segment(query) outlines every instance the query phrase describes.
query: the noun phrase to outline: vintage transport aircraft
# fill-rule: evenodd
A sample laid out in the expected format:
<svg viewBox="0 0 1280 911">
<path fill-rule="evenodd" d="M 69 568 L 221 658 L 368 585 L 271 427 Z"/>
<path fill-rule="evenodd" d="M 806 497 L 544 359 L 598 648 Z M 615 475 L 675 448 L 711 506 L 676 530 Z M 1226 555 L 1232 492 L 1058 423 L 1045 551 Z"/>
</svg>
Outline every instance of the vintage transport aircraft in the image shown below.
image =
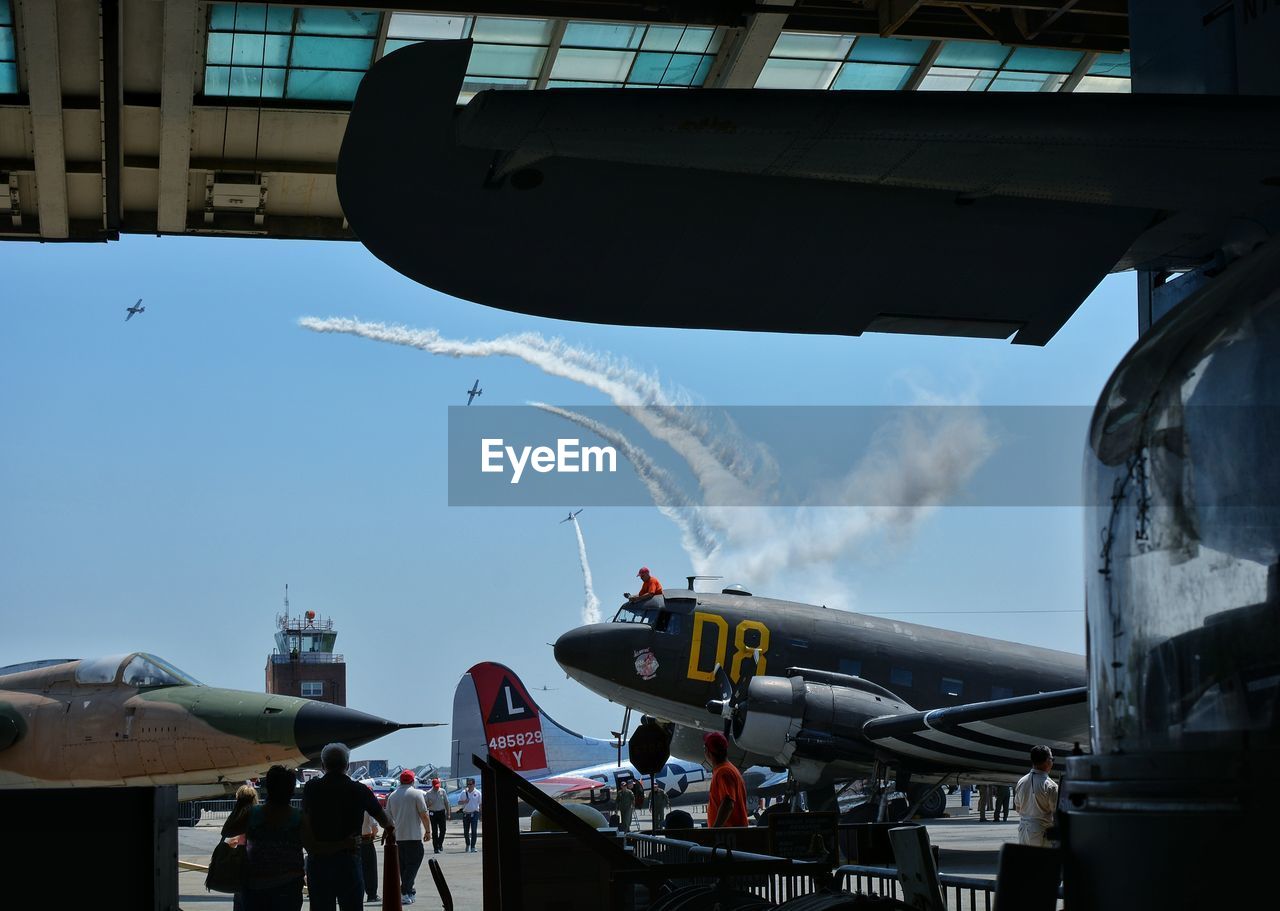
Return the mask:
<svg viewBox="0 0 1280 911">
<path fill-rule="evenodd" d="M 182 800 L 223 792 L 223 786 L 258 776 L 275 763 L 293 767 L 317 758 L 324 745 L 335 740 L 357 747 L 399 729 L 432 725 L 400 724 L 344 707 L 303 698 L 208 687 L 155 655 L 140 652 L 94 659 L 52 659 L 0 668 L 0 789 L 179 785 Z"/>
<path fill-rule="evenodd" d="M 588 625 L 567 632 L 555 642 L 555 657 L 570 677 L 612 701 L 676 724 L 672 750 L 696 756 L 689 734 L 723 725 L 742 754 L 740 762 L 788 769 L 819 804 L 832 798 L 835 781 L 871 777 L 878 762 L 895 769 L 897 786 L 926 812 L 939 812 L 940 785 L 953 774 L 984 781 L 1013 781 L 1027 770 L 1029 748 L 1043 742 L 1064 757 L 1090 743 L 1084 656 L 792 602 L 756 597 L 732 588 L 717 594 L 674 589 L 644 605 L 623 605 L 612 622 Z"/>
</svg>

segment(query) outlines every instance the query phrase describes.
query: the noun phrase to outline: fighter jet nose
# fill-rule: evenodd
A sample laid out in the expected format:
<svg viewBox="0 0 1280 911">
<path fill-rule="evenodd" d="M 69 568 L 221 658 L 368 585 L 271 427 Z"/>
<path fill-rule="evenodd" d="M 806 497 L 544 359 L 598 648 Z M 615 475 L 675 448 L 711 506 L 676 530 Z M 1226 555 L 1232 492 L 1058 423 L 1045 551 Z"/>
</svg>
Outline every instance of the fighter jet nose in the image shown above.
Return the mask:
<svg viewBox="0 0 1280 911">
<path fill-rule="evenodd" d="M 598 651 L 598 646 L 595 642 L 594 630 L 590 625 L 573 629 L 560 636 L 555 642 L 554 653 L 556 661 L 567 671 L 586 669 L 593 651 Z"/>
<path fill-rule="evenodd" d="M 349 748 L 354 749 L 401 728 L 400 724 L 372 715 L 341 706 L 317 702 L 310 702 L 299 709 L 295 718 L 294 729 L 295 741 L 300 752 L 312 759 L 318 758 L 324 746 L 334 742 L 345 744 Z"/>
</svg>

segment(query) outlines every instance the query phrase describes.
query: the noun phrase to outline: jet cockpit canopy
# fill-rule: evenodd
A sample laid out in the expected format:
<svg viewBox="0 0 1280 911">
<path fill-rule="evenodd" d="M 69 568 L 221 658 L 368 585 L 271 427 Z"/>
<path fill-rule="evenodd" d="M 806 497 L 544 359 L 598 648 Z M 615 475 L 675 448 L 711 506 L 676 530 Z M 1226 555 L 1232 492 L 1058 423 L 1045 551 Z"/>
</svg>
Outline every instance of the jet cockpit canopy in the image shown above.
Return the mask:
<svg viewBox="0 0 1280 911">
<path fill-rule="evenodd" d="M 136 652 L 123 655 L 116 655 L 82 660 L 76 670 L 75 681 L 82 685 L 102 685 L 117 684 L 141 689 L 183 685 L 201 685 L 199 681 L 163 659 L 148 653 Z"/>
</svg>

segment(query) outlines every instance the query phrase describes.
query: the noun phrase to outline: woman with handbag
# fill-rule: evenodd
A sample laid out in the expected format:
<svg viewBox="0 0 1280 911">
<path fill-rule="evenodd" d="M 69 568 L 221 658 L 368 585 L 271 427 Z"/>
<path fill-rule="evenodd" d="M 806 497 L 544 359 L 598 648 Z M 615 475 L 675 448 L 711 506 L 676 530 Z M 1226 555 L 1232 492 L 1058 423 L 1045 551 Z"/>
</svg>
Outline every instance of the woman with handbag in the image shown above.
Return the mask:
<svg viewBox="0 0 1280 911">
<path fill-rule="evenodd" d="M 263 780 L 266 793 L 266 803 L 261 805 L 240 800 L 222 828 L 223 837 L 244 835 L 246 849 L 243 888 L 243 911 L 299 911 L 303 901 L 303 846 L 307 836 L 302 812 L 291 805 L 296 783 L 294 774 L 282 766 L 271 766 Z"/>
<path fill-rule="evenodd" d="M 236 794 L 237 805 L 232 814 L 243 805 L 253 806 L 259 803 L 257 791 L 253 785 L 247 783 L 238 788 Z M 234 851 L 245 845 L 246 837 L 242 834 L 226 838 L 226 845 Z M 238 889 L 233 894 L 233 911 L 245 911 L 243 889 Z M 244 851 L 239 851 L 240 859 L 240 874 L 243 878 Z"/>
</svg>

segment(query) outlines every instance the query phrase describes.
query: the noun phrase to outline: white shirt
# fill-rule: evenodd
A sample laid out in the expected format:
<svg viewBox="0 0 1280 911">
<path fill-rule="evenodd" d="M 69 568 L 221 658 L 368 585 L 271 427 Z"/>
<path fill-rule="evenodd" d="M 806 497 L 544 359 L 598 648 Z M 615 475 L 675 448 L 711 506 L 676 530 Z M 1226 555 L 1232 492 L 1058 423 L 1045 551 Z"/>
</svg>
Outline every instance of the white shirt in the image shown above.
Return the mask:
<svg viewBox="0 0 1280 911">
<path fill-rule="evenodd" d="M 1014 809 L 1019 815 L 1019 843 L 1038 846 L 1046 846 L 1044 833 L 1053 823 L 1058 800 L 1058 785 L 1043 771 L 1033 770 L 1021 778 L 1014 789 Z"/>
<path fill-rule="evenodd" d="M 420 813 L 426 813 L 426 805 L 424 792 L 411 785 L 401 785 L 387 798 L 386 811 L 395 827 L 395 834 L 397 841 L 420 841 L 424 833 Z"/>
<path fill-rule="evenodd" d="M 481 791 L 478 789 L 467 791 L 466 789 L 460 794 L 458 806 L 461 811 L 465 813 L 472 813 L 479 812 L 481 808 Z"/>
</svg>

